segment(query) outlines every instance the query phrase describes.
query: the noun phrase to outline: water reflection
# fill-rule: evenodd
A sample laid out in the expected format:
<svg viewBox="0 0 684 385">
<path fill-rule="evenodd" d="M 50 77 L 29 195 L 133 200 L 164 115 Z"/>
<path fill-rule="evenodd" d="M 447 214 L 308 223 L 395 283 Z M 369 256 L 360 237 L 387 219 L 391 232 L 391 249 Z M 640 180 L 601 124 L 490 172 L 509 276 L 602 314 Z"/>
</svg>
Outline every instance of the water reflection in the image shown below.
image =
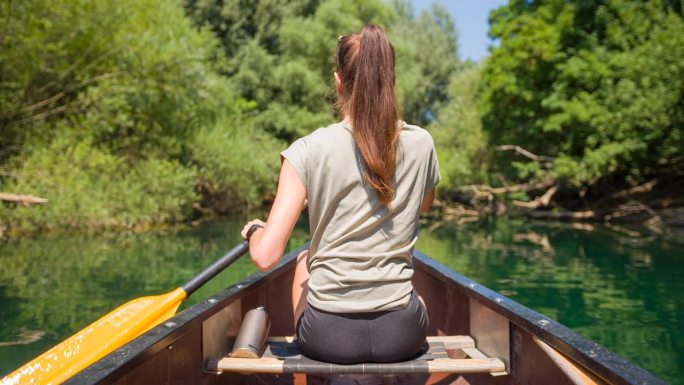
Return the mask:
<svg viewBox="0 0 684 385">
<path fill-rule="evenodd" d="M 432 232 L 421 234 L 418 247 L 433 258 L 485 285 L 572 328 L 590 339 L 594 340 L 673 383 L 684 383 L 676 374 L 684 369 L 684 267 L 682 260 L 684 245 L 661 237 L 627 238 L 624 234 L 601 226 L 581 226 L 566 224 L 532 223 L 520 220 L 499 220 L 455 227 L 443 227 Z"/>
<path fill-rule="evenodd" d="M 184 283 L 238 242 L 241 223 L 216 223 L 198 228 L 136 234 L 62 235 L 3 241 L 0 245 L 0 325 L 0 377 L 44 351 L 110 310 L 133 298 L 165 293 Z M 243 258 L 200 289 L 184 303 L 182 309 L 247 276 L 256 271 L 248 258 Z M 298 231 L 292 244 L 301 244 L 307 236 Z"/>
<path fill-rule="evenodd" d="M 673 384 L 684 384 L 677 374 L 684 371 L 684 280 L 684 245 L 662 237 L 628 238 L 621 232 L 595 225 L 532 223 L 520 220 L 500 220 L 442 227 L 421 233 L 418 248 L 445 265 L 566 325 L 657 374 Z M 142 234 L 62 235 L 0 242 L 0 340 L 0 377 L 127 300 L 144 295 L 164 293 L 182 284 L 238 242 L 239 223 L 212 223 L 195 228 Z M 184 308 L 256 271 L 245 257 L 225 271 L 186 301 Z M 306 233 L 304 224 L 296 230 L 290 245 L 294 248 L 304 242 Z"/>
</svg>

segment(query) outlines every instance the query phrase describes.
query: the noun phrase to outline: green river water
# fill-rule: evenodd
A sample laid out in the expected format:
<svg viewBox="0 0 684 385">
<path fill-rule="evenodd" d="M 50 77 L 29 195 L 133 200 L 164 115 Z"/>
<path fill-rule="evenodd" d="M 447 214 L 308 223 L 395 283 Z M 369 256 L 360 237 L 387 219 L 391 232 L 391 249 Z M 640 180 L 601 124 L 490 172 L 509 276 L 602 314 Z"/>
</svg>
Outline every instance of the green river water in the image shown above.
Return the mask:
<svg viewBox="0 0 684 385">
<path fill-rule="evenodd" d="M 417 248 L 447 266 L 571 328 L 674 384 L 684 385 L 684 243 L 675 236 L 657 236 L 642 232 L 640 237 L 626 236 L 625 230 L 595 226 L 500 220 L 422 230 Z M 219 222 L 190 228 L 134 234 L 64 234 L 0 241 L 0 377 L 6 374 L 125 301 L 143 295 L 164 293 L 179 286 L 239 241 L 238 232 L 242 223 Z M 197 292 L 183 305 L 182 309 L 257 271 L 247 257 L 243 258 Z M 308 233 L 298 227 L 290 243 L 291 249 L 304 242 Z"/>
</svg>

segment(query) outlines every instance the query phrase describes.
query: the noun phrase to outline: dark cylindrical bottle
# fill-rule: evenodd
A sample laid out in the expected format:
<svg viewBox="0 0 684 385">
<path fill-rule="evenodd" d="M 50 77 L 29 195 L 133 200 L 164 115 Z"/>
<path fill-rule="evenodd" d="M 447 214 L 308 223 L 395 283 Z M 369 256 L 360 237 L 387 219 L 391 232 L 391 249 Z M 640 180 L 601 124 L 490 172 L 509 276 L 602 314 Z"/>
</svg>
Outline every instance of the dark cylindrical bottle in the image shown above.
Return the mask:
<svg viewBox="0 0 684 385">
<path fill-rule="evenodd" d="M 242 358 L 259 358 L 263 353 L 270 328 L 271 323 L 268 314 L 263 306 L 260 306 L 247 312 L 243 319 L 235 342 L 230 356 Z"/>
</svg>

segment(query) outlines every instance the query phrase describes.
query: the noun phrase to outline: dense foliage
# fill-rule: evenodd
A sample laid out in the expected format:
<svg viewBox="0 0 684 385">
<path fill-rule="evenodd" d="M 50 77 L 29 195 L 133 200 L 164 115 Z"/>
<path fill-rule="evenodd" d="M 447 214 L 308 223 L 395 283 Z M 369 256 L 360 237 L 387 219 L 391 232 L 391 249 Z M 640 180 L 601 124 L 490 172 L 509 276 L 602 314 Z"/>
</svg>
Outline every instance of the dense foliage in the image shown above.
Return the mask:
<svg viewBox="0 0 684 385">
<path fill-rule="evenodd" d="M 0 229 L 136 227 L 262 207 L 274 191 L 280 152 L 295 138 L 333 121 L 331 82 L 334 50 L 339 35 L 358 30 L 365 23 L 379 23 L 389 30 L 400 58 L 398 88 L 406 117 L 423 124 L 446 98 L 446 87 L 456 68 L 456 38 L 453 21 L 440 9 L 414 17 L 407 2 L 385 3 L 381 1 L 291 1 L 286 6 L 276 1 L 188 1 L 126 0 L 114 2 L 67 0 L 55 4 L 42 0 L 14 0 L 0 4 L 0 192 L 28 194 L 49 199 L 49 204 L 29 207 L 12 203 L 0 203 Z"/>
<path fill-rule="evenodd" d="M 491 36 L 501 41 L 487 62 L 482 75 L 482 124 L 495 144 L 511 144 L 523 146 L 531 152 L 556 158 L 549 164 L 534 162 L 514 162 L 515 171 L 505 167 L 511 158 L 510 154 L 502 156 L 501 167 L 518 178 L 555 178 L 577 186 L 590 186 L 605 180 L 643 181 L 646 177 L 680 170 L 684 164 L 682 149 L 684 145 L 684 25 L 679 1 L 586 0 L 569 2 L 561 0 L 532 1 L 513 0 L 490 14 Z"/>
<path fill-rule="evenodd" d="M 478 87 L 481 77 L 481 67 L 470 63 L 464 65 L 452 78 L 447 90 L 448 102 L 441 106 L 436 112 L 436 118 L 429 126 L 436 144 L 442 179 L 440 189 L 447 192 L 465 184 L 488 182 L 487 171 L 488 160 L 487 143 L 487 137 L 482 127 L 478 106 Z"/>
<path fill-rule="evenodd" d="M 443 177 L 440 191 L 448 193 L 465 184 L 498 184 L 550 180 L 576 190 L 607 183 L 636 184 L 658 175 L 682 173 L 684 106 L 684 26 L 680 1 L 578 0 L 512 1 L 491 13 L 491 36 L 498 41 L 489 58 L 478 64 L 462 62 L 457 57 L 457 33 L 451 17 L 439 7 L 415 16 L 408 0 L 295 0 L 284 3 L 276 0 L 123 0 L 112 2 L 89 0 L 9 0 L 0 5 L 0 191 L 49 198 L 47 205 L 26 206 L 0 201 L 0 229 L 31 230 L 42 228 L 128 228 L 262 208 L 272 199 L 279 163 L 278 153 L 293 140 L 333 121 L 333 53 L 339 36 L 359 29 L 365 22 L 385 26 L 397 52 L 397 89 L 404 120 L 427 127 L 436 139 Z M 539 163 L 493 149 L 502 144 L 518 145 L 547 158 Z"/>
</svg>

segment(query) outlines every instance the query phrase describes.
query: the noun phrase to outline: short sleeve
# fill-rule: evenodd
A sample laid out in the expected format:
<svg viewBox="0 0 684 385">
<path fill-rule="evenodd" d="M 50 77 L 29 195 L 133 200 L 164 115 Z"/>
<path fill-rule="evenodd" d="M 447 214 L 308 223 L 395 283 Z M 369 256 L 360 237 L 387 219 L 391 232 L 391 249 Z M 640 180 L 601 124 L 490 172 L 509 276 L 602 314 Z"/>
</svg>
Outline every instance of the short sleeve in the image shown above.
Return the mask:
<svg viewBox="0 0 684 385">
<path fill-rule="evenodd" d="M 280 155 L 290 163 L 304 185 L 307 191 L 308 191 L 308 150 L 306 142 L 304 138 L 300 138 L 294 142 L 284 151 Z"/>
<path fill-rule="evenodd" d="M 428 159 L 428 165 L 427 170 L 425 191 L 428 192 L 434 189 L 436 185 L 440 182 L 441 178 L 437 156 L 436 150 L 433 142 L 431 140 L 431 147 Z"/>
</svg>

